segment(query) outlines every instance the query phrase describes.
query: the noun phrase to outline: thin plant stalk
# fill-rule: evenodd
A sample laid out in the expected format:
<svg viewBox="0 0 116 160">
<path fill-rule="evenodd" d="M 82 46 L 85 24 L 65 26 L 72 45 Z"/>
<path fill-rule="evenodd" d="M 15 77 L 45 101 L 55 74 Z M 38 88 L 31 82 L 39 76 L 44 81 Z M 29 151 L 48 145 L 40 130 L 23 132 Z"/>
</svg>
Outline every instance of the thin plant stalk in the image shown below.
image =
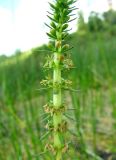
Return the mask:
<svg viewBox="0 0 116 160">
<path fill-rule="evenodd" d="M 45 24 L 46 26 L 50 28 L 50 32 L 48 33 L 47 34 L 51 41 L 50 40 L 49 48 L 53 53 L 50 58 L 49 56 L 47 60 L 47 61 L 44 66 L 44 67 L 48 69 L 52 69 L 53 73 L 53 78 L 46 78 L 48 79 L 42 81 L 41 84 L 45 87 L 52 88 L 53 90 L 53 98 L 52 103 L 48 103 L 48 104 L 44 106 L 45 110 L 45 112 L 49 113 L 51 116 L 52 121 L 50 121 L 47 125 L 47 129 L 50 130 L 50 131 L 53 136 L 53 142 L 50 144 L 46 144 L 46 149 L 50 150 L 51 151 L 55 154 L 55 159 L 58 160 L 62 160 L 63 158 L 63 153 L 67 151 L 68 149 L 68 145 L 67 147 L 65 136 L 66 138 L 67 123 L 63 116 L 66 109 L 66 106 L 63 105 L 62 94 L 62 89 L 70 89 L 72 82 L 69 80 L 65 80 L 62 76 L 62 71 L 68 70 L 72 68 L 73 68 L 73 64 L 71 60 L 65 56 L 67 51 L 71 49 L 68 44 L 65 43 L 65 40 L 68 35 L 68 27 L 69 27 L 68 23 L 73 21 L 74 19 L 75 21 L 75 17 L 70 16 L 72 11 L 77 9 L 76 8 L 73 4 L 77 1 L 74 0 L 58 0 L 48 4 L 50 4 L 51 11 L 47 15 L 51 22 L 50 24 Z"/>
</svg>

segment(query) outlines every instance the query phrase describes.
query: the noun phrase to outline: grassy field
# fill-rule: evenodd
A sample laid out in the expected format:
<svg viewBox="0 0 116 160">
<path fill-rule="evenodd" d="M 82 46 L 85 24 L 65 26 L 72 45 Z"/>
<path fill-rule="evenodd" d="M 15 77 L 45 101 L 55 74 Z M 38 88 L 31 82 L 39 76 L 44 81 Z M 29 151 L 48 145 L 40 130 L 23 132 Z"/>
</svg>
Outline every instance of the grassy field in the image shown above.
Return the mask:
<svg viewBox="0 0 116 160">
<path fill-rule="evenodd" d="M 63 75 L 69 77 L 73 82 L 73 88 L 78 91 L 65 91 L 64 96 L 65 102 L 70 110 L 65 116 L 69 122 L 69 130 L 67 134 L 67 138 L 70 142 L 70 146 L 69 153 L 64 156 L 64 160 L 116 160 L 116 87 L 116 38 L 107 34 L 92 34 L 88 33 L 83 35 L 74 32 L 68 39 L 70 45 L 74 47 L 69 53 L 72 58 L 76 68 L 71 71 L 70 75 L 65 72 Z M 51 154 L 41 154 L 43 151 L 45 142 L 44 135 L 48 131 L 42 126 L 45 126 L 47 119 L 47 115 L 43 114 L 43 105 L 45 105 L 48 100 L 52 99 L 51 95 L 51 91 L 43 90 L 39 90 L 41 87 L 40 82 L 48 72 L 43 70 L 42 65 L 44 64 L 47 53 L 51 54 L 45 44 L 44 46 L 33 49 L 29 52 L 8 58 L 0 63 L 0 160 L 55 160 Z"/>
</svg>

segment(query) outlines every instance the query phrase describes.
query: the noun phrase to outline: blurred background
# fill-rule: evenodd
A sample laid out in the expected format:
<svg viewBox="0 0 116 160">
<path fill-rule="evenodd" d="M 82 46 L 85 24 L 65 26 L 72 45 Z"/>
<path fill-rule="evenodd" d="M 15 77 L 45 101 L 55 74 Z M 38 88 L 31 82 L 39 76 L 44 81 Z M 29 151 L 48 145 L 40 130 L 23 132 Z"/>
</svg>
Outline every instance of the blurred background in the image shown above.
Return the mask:
<svg viewBox="0 0 116 160">
<path fill-rule="evenodd" d="M 46 60 L 47 55 L 51 54 L 46 44 L 49 42 L 46 33 L 48 29 L 43 22 L 49 23 L 46 15 L 49 10 L 48 0 L 0 0 L 0 160 L 52 160 L 53 158 L 50 154 L 41 156 L 46 140 L 41 138 L 42 135 L 47 132 L 43 126 L 46 124 L 47 120 L 46 116 L 43 111 L 43 106 L 50 100 L 52 100 L 52 91 L 40 90 L 40 81 L 49 73 L 42 68 Z M 69 53 L 73 61 L 76 68 L 69 72 L 62 74 L 73 81 L 73 88 L 74 88 L 80 91 L 76 92 L 67 91 L 63 93 L 66 105 L 70 108 L 75 108 L 71 112 L 67 113 L 67 119 L 69 122 L 70 133 L 66 137 L 71 140 L 71 143 L 68 158 L 64 156 L 64 159 L 77 160 L 116 160 L 116 0 L 78 0 L 76 5 L 79 9 L 74 12 L 78 15 L 76 20 L 70 24 L 72 29 L 68 38 L 67 41 L 73 49 Z"/>
</svg>

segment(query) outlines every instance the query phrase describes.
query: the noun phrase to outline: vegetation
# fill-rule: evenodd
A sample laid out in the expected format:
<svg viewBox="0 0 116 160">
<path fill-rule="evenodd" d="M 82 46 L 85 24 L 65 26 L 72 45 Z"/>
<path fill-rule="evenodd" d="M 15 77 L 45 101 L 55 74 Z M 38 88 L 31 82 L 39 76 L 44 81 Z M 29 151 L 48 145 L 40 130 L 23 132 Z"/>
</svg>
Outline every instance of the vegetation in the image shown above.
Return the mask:
<svg viewBox="0 0 116 160">
<path fill-rule="evenodd" d="M 108 10 L 110 11 L 104 12 L 101 16 L 101 14 L 95 12 L 91 12 L 89 16 L 88 21 L 89 22 L 85 23 L 84 18 L 82 12 L 80 12 L 79 24 L 78 25 L 78 30 L 82 32 L 82 31 L 89 32 L 106 32 L 112 35 L 116 35 L 116 11 L 112 10 Z"/>
<path fill-rule="evenodd" d="M 66 142 L 67 122 L 64 118 L 64 114 L 68 108 L 63 104 L 62 95 L 62 89 L 70 89 L 72 82 L 72 81 L 63 78 L 62 76 L 62 72 L 66 70 L 70 70 L 73 66 L 71 59 L 67 58 L 64 54 L 70 50 L 69 45 L 64 43 L 64 41 L 68 35 L 68 23 L 73 21 L 74 19 L 71 13 L 77 8 L 74 6 L 75 0 L 64 0 L 66 1 L 61 0 L 57 0 L 57 1 L 53 3 L 49 3 L 51 8 L 52 13 L 48 12 L 49 14 L 48 16 L 51 21 L 50 25 L 46 24 L 50 29 L 50 33 L 47 33 L 47 34 L 51 41 L 49 45 L 50 51 L 54 53 L 53 54 L 47 58 L 47 62 L 45 63 L 44 68 L 51 69 L 53 69 L 53 78 L 47 77 L 47 79 L 46 80 L 42 80 L 41 83 L 42 85 L 53 89 L 53 101 L 48 103 L 44 106 L 45 111 L 50 117 L 48 118 L 48 122 L 46 127 L 48 130 L 53 136 L 53 141 L 47 143 L 45 148 L 49 151 L 50 150 L 55 155 L 54 159 L 58 160 L 62 160 L 63 159 L 63 155 L 68 149 L 68 143 Z"/>
<path fill-rule="evenodd" d="M 75 90 L 62 92 L 65 99 L 65 105 L 69 107 L 70 110 L 65 113 L 66 120 L 69 124 L 68 128 L 69 128 L 66 138 L 70 141 L 69 148 L 70 148 L 66 155 L 64 155 L 63 159 L 80 160 L 105 160 L 109 159 L 114 160 L 116 159 L 116 106 L 116 73 L 115 75 L 116 67 L 116 47 L 115 43 L 116 39 L 115 34 L 112 34 L 112 27 L 116 27 L 113 19 L 110 23 L 108 19 L 101 17 L 99 18 L 102 20 L 103 30 L 97 30 L 97 31 L 88 29 L 89 23 L 82 21 L 84 24 L 84 28 L 79 30 L 75 33 L 71 34 L 67 39 L 67 43 L 74 47 L 72 50 L 67 52 L 71 54 L 75 67 L 69 76 L 64 70 L 63 76 L 72 79 Z M 44 78 L 47 73 L 42 67 L 45 62 L 45 57 L 47 53 L 50 57 L 52 54 L 45 44 L 43 46 L 33 49 L 27 53 L 17 54 L 10 57 L 4 57 L 4 60 L 0 62 L 0 160 L 19 160 L 17 159 L 26 160 L 52 160 L 54 159 L 52 154 L 48 152 L 46 154 L 43 150 L 46 143 L 47 129 L 42 127 L 46 125 L 49 115 L 44 113 L 44 109 L 40 106 L 44 106 L 45 102 L 51 100 L 51 91 L 47 90 L 40 90 L 40 81 Z M 116 12 L 114 11 L 108 11 L 108 15 Z M 48 141 L 52 141 L 52 136 L 50 136 Z M 46 135 L 42 134 L 46 132 Z"/>
</svg>

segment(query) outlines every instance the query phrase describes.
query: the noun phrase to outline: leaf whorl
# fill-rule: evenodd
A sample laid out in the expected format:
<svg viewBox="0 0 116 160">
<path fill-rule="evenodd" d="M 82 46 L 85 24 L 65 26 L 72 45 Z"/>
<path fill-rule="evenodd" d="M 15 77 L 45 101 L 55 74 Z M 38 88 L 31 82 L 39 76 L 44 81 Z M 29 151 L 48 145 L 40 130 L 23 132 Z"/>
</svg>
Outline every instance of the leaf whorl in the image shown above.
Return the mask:
<svg viewBox="0 0 116 160">
<path fill-rule="evenodd" d="M 71 17 L 70 13 L 74 10 L 76 9 L 76 7 L 72 5 L 77 1 L 73 0 L 55 0 L 55 2 L 53 3 L 49 3 L 50 7 L 52 11 L 52 13 L 50 12 L 48 12 L 48 17 L 51 21 L 50 25 L 45 25 L 47 26 L 51 29 L 50 32 L 51 33 L 47 33 L 48 37 L 53 40 L 61 40 L 61 41 L 65 39 L 67 36 L 67 32 L 66 34 L 67 30 L 66 30 L 68 27 L 68 23 L 74 20 L 75 20 L 75 18 L 71 19 L 69 18 Z M 66 33 L 63 33 L 64 32 Z"/>
</svg>

